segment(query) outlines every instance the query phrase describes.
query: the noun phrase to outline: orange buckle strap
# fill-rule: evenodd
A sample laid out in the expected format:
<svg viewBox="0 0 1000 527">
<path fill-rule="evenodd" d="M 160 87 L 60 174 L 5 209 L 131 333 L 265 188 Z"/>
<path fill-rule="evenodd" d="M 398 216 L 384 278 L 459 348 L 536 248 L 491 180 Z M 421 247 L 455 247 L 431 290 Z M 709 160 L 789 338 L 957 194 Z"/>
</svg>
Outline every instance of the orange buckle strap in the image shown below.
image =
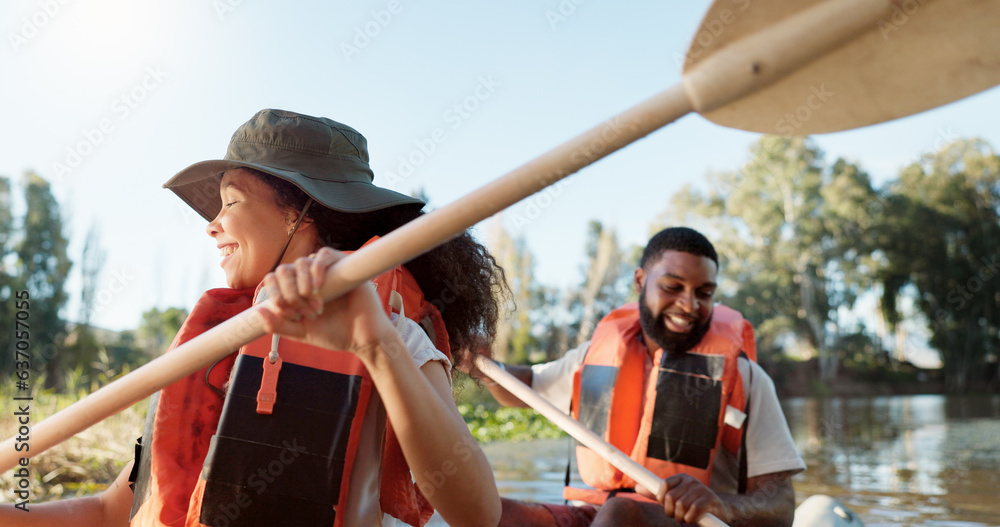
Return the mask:
<svg viewBox="0 0 1000 527">
<path fill-rule="evenodd" d="M 281 357 L 278 355 L 277 348 L 279 337 L 275 334 L 272 339 L 272 348 L 267 358 L 263 363 L 263 371 L 260 388 L 257 395 L 257 414 L 271 415 L 276 400 L 276 387 L 280 370 L 282 365 Z"/>
</svg>

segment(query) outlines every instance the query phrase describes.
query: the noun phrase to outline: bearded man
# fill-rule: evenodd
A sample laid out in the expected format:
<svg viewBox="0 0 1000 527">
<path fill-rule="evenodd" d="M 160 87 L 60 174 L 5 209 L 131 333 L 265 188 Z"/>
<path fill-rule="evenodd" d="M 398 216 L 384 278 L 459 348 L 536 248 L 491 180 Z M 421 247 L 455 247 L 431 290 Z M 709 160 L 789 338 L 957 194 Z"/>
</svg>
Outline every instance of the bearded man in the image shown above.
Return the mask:
<svg viewBox="0 0 1000 527">
<path fill-rule="evenodd" d="M 563 495 L 578 505 L 535 504 L 504 499 L 501 526 L 675 525 L 696 522 L 705 512 L 714 514 L 729 525 L 791 525 L 794 512 L 794 492 L 790 477 L 806 467 L 793 442 L 770 378 L 756 362 L 753 328 L 737 311 L 713 302 L 717 289 L 718 258 L 714 247 L 703 235 L 689 228 L 675 227 L 658 232 L 647 244 L 633 280 L 640 301 L 615 309 L 598 324 L 591 339 L 554 362 L 531 366 L 501 365 L 558 407 L 562 408 L 634 459 L 665 479 L 669 491 L 659 500 L 586 447 L 577 445 L 577 465 L 587 488 L 567 487 Z M 505 389 L 488 381 L 484 382 L 501 405 L 527 406 Z"/>
</svg>

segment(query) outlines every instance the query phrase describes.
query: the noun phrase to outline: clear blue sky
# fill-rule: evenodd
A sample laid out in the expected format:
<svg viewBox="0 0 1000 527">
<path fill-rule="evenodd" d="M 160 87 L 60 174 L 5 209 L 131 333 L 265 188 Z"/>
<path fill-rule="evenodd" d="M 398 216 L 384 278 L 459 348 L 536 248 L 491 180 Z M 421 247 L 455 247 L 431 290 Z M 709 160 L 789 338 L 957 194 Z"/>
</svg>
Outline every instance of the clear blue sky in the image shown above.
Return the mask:
<svg viewBox="0 0 1000 527">
<path fill-rule="evenodd" d="M 273 107 L 326 116 L 353 125 L 368 137 L 377 183 L 408 192 L 423 187 L 433 206 L 441 206 L 681 79 L 675 57 L 685 51 L 709 2 L 574 1 L 570 0 L 440 3 L 401 0 L 272 2 L 254 0 L 130 1 L 14 0 L 0 6 L 3 124 L 0 128 L 0 174 L 17 179 L 30 168 L 49 179 L 68 213 L 72 257 L 77 260 L 87 228 L 98 225 L 107 257 L 101 281 L 105 296 L 94 323 L 116 329 L 136 327 L 141 312 L 153 306 L 191 306 L 203 289 L 224 285 L 214 243 L 204 232 L 205 223 L 160 184 L 190 163 L 222 157 L 232 132 L 260 108 Z M 643 244 L 651 221 L 666 208 L 672 194 L 685 183 L 701 181 L 708 172 L 739 168 L 757 135 L 720 127 L 691 115 L 574 176 L 538 218 L 515 234 L 524 235 L 537 260 L 537 277 L 546 284 L 563 285 L 579 282 L 586 223 L 595 217 L 616 227 L 623 243 Z M 978 136 L 1000 146 L 1000 90 L 995 89 L 936 110 L 887 124 L 815 138 L 831 160 L 839 155 L 858 162 L 881 182 L 946 138 Z M 439 127 L 445 136 L 413 173 L 399 182 L 399 164 Z M 475 108 L 460 115 L 453 107 L 465 103 Z M 58 176 L 58 162 L 71 169 Z M 78 268 L 70 284 L 78 288 Z M 512 210 L 524 213 L 524 202 Z"/>
</svg>

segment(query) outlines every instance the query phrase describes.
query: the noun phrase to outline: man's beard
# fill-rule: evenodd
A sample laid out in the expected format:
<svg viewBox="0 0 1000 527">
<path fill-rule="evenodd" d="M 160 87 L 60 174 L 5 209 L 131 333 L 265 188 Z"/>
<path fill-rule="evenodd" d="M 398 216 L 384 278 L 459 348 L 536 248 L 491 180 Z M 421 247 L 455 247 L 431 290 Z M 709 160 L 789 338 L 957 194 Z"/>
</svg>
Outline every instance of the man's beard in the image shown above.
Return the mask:
<svg viewBox="0 0 1000 527">
<path fill-rule="evenodd" d="M 662 317 L 655 317 L 645 302 L 645 287 L 640 296 L 639 306 L 640 316 L 640 325 L 645 335 L 662 348 L 667 354 L 677 354 L 686 352 L 696 346 L 710 329 L 711 321 L 711 316 L 701 324 L 693 327 L 691 331 L 684 333 L 675 332 L 669 329 Z"/>
</svg>

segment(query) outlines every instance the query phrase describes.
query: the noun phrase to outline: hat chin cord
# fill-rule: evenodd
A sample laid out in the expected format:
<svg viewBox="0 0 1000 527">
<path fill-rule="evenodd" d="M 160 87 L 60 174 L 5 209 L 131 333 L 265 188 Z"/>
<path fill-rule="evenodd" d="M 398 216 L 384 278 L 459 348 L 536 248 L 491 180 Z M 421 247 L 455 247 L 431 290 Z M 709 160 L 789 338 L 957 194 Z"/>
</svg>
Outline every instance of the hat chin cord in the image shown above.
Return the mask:
<svg viewBox="0 0 1000 527">
<path fill-rule="evenodd" d="M 270 271 L 273 273 L 281 261 L 290 244 L 293 237 L 314 200 L 310 197 L 299 215 L 294 225 L 289 233 L 288 238 L 285 245 L 282 249 Z M 279 336 L 276 332 L 272 337 L 272 342 L 271 349 L 268 355 L 268 363 L 272 365 L 276 363 L 279 357 L 278 350 Z M 268 368 L 266 362 L 265 364 L 265 372 Z M 280 371 L 280 364 L 277 370 Z M 270 414 L 270 411 L 265 412 Z"/>
<path fill-rule="evenodd" d="M 309 199 L 301 211 L 288 236 L 286 243 L 282 249 L 272 267 L 270 272 L 274 272 L 281 261 L 291 242 L 293 237 L 304 218 L 311 205 L 314 201 L 311 197 Z"/>
</svg>

